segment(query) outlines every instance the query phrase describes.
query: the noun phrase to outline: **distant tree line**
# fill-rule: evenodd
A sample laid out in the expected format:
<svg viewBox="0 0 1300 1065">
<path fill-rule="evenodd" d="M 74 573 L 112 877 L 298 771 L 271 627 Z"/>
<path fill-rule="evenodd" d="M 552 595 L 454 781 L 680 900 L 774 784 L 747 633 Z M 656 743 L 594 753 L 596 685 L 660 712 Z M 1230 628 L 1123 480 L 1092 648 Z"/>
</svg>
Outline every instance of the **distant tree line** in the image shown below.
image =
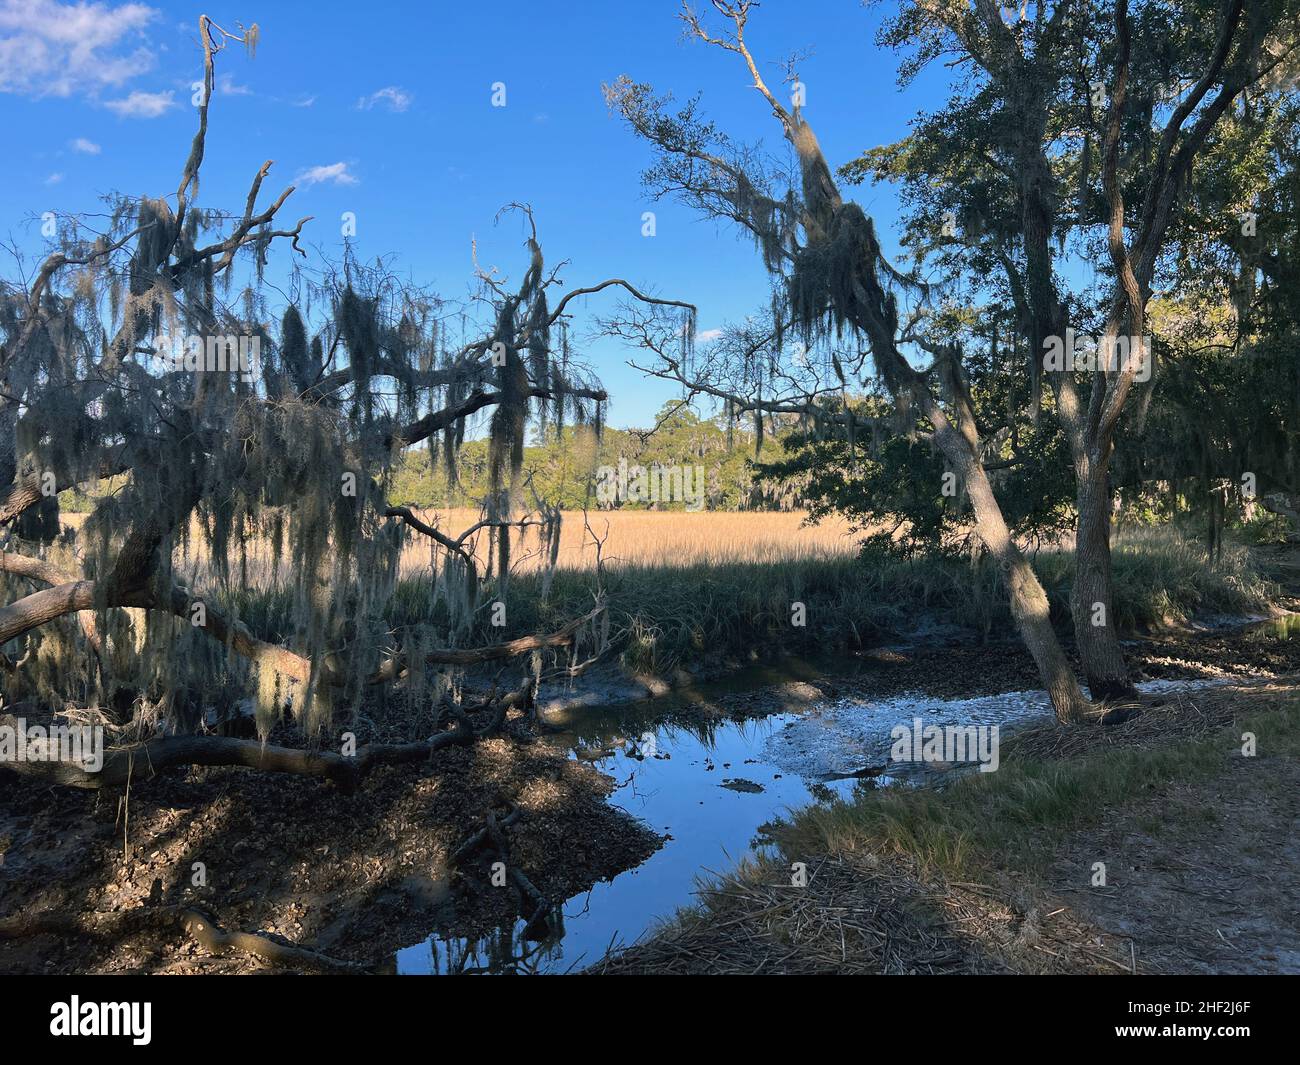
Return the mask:
<svg viewBox="0 0 1300 1065">
<path fill-rule="evenodd" d="M 542 499 L 563 510 L 600 509 L 682 510 L 683 501 L 602 501 L 595 490 L 602 470 L 617 470 L 622 462 L 628 469 L 699 467 L 703 480 L 704 510 L 791 510 L 806 507 L 801 498 L 802 481 L 761 477 L 755 464 L 755 435 L 742 427 L 728 428 L 721 417 L 704 417 L 681 403 L 668 403 L 661 409 L 652 428 L 619 430 L 605 427 L 599 437 L 591 426 L 540 426 L 523 452 L 522 477 Z M 488 440 L 468 440 L 462 446 L 454 483 L 429 449 L 411 449 L 404 454 L 394 475 L 388 498 L 394 505 L 424 508 L 480 506 L 491 492 Z M 768 443 L 767 456 L 783 454 L 781 439 Z"/>
</svg>

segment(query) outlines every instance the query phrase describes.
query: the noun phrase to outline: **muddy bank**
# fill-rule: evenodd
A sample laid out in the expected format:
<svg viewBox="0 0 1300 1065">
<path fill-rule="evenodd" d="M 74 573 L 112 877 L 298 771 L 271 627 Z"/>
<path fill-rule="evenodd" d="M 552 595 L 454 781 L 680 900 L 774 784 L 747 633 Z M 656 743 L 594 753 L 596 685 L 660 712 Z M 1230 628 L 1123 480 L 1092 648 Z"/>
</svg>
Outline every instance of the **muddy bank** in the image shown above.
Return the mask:
<svg viewBox="0 0 1300 1065">
<path fill-rule="evenodd" d="M 537 745 L 500 738 L 442 752 L 428 769 L 383 769 L 351 797 L 315 781 L 230 769 L 196 769 L 131 788 L 128 796 L 37 788 L 10 774 L 0 774 L 0 917 L 30 920 L 46 913 L 80 924 L 70 933 L 0 937 L 0 970 L 8 973 L 247 972 L 265 969 L 268 963 L 239 954 L 211 957 L 187 936 L 167 907 L 194 906 L 211 913 L 226 931 L 262 932 L 336 957 L 381 966 L 436 925 L 474 935 L 512 922 L 520 902 L 511 889 L 491 886 L 487 855 L 453 868 L 449 856 L 492 812 L 517 807 L 523 817 L 507 830 L 512 859 L 548 898 L 564 899 L 647 858 L 661 843 L 655 834 L 606 802 L 613 780 Z"/>
<path fill-rule="evenodd" d="M 725 669 L 720 667 L 697 676 L 682 672 L 669 680 L 619 680 L 615 668 L 555 690 L 539 702 L 549 724 L 563 727 L 590 718 L 590 711 L 608 712 L 622 722 L 625 732 L 653 726 L 665 720 L 697 724 L 800 711 L 828 699 L 875 700 L 919 693 L 938 699 L 959 699 L 1038 690 L 1039 678 L 1033 660 L 1013 632 L 993 633 L 986 642 L 945 631 L 931 643 L 900 644 L 822 659 L 787 658 Z M 1219 619 L 1216 624 L 1124 640 L 1134 682 L 1277 678 L 1300 671 L 1300 639 L 1294 639 L 1300 615 L 1282 615 L 1271 620 Z M 1067 645 L 1075 669 L 1080 665 Z"/>
<path fill-rule="evenodd" d="M 775 736 L 819 718 L 828 706 L 876 703 L 913 692 L 973 699 L 1035 685 L 1032 663 L 1016 644 L 886 649 L 826 665 L 788 660 L 627 706 L 551 709 L 548 730 L 441 752 L 430 767 L 381 770 L 350 798 L 313 781 L 224 769 L 179 771 L 131 789 L 129 798 L 36 788 L 0 773 L 0 919 L 29 914 L 73 915 L 79 931 L 0 940 L 0 969 L 10 972 L 250 972 L 267 965 L 240 955 L 208 956 L 162 911 L 181 904 L 201 906 L 228 931 L 260 931 L 342 958 L 408 972 L 569 970 L 596 962 L 611 943 L 629 943 L 692 899 L 699 873 L 726 868 L 768 838 L 783 811 L 846 796 L 858 782 L 826 780 L 771 753 Z M 1147 639 L 1130 648 L 1136 674 L 1150 681 L 1279 676 L 1300 668 L 1300 644 L 1267 627 Z M 495 811 L 500 815 L 514 806 L 526 816 L 508 832 L 513 859 L 546 897 L 563 905 L 564 934 L 544 947 L 524 936 L 515 894 L 489 885 L 489 856 L 480 854 L 463 869 L 450 868 L 449 855 Z M 363 720 L 358 739 L 398 741 L 420 734 L 420 722 L 389 706 L 383 731 Z M 896 954 L 890 971 L 950 971 L 947 948 L 928 954 Z M 992 956 L 952 961 L 958 967 L 1004 964 Z M 899 951 L 903 925 L 888 934 Z M 918 944 L 929 934 L 907 925 Z"/>
</svg>

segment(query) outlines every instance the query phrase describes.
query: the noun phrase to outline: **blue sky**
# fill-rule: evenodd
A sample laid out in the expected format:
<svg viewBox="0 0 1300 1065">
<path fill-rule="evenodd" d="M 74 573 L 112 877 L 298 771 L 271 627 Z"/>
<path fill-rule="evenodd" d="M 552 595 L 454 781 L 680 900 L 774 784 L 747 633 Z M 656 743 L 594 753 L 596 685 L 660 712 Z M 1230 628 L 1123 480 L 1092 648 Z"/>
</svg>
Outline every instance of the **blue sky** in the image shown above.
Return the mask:
<svg viewBox="0 0 1300 1065">
<path fill-rule="evenodd" d="M 355 212 L 359 256 L 391 255 L 394 268 L 452 298 L 467 294 L 471 236 L 478 237 L 481 260 L 517 277 L 523 263 L 519 220 L 492 221 L 500 206 L 517 199 L 533 205 L 547 261 L 572 260 L 564 275 L 570 287 L 616 276 L 698 305 L 700 330 L 710 330 L 765 303 L 768 283 L 752 244 L 673 203 L 650 203 L 639 182 L 650 152 L 608 114 L 600 85 L 624 73 L 684 100 L 699 91 L 708 116 L 735 138 L 779 146 L 779 131 L 735 56 L 683 40 L 673 0 L 620 3 L 297 3 L 245 0 L 236 5 L 0 0 L 0 118 L 11 153 L 0 173 L 0 235 L 32 251 L 40 246 L 33 218 L 45 211 L 94 211 L 103 192 L 173 194 L 195 125 L 190 84 L 202 75 L 196 18 L 204 10 L 222 25 L 258 22 L 262 37 L 255 59 L 232 47 L 218 58 L 219 89 L 213 108 L 200 203 L 236 209 L 263 160 L 276 160 L 265 193 L 299 179 L 282 217 L 314 216 L 305 241 L 335 255 L 341 250 L 340 215 Z M 910 116 L 939 100 L 939 73 L 900 93 L 895 81 L 897 58 L 873 43 L 881 12 L 849 0 L 767 0 L 752 17 L 748 38 L 772 82 L 780 82 L 779 60 L 795 51 L 810 53 L 799 69 L 807 90 L 806 109 L 833 166 L 905 134 Z M 600 341 L 584 351 L 612 395 L 611 425 L 645 425 L 673 390 L 626 367 L 627 350 Z M 865 188 L 858 192 L 893 251 L 896 203 L 889 189 Z M 656 236 L 642 237 L 642 212 L 657 212 Z M 492 84 L 506 85 L 506 107 L 492 107 Z M 614 306 L 596 296 L 590 311 Z"/>
</svg>

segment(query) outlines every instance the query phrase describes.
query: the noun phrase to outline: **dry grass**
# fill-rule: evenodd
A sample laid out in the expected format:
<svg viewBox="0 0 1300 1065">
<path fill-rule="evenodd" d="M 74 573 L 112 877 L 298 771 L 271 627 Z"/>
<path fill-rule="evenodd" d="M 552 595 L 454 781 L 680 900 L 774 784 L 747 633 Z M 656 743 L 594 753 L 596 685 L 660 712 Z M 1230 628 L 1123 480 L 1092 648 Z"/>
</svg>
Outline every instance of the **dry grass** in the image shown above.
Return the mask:
<svg viewBox="0 0 1300 1065">
<path fill-rule="evenodd" d="M 761 563 L 854 555 L 862 535 L 853 535 L 846 520 L 828 519 L 815 526 L 805 526 L 806 512 L 665 512 L 622 510 L 588 513 L 589 533 L 581 511 L 564 511 L 558 567 L 569 569 L 589 569 L 594 566 L 596 555 L 591 533 L 604 540 L 603 557 L 609 564 L 672 565 L 715 564 L 733 562 Z M 477 511 L 468 509 L 421 512 L 421 517 L 443 531 L 457 535 L 480 519 Z M 541 559 L 533 554 L 520 566 L 523 571 L 540 568 Z M 483 536 L 475 546 L 481 562 L 488 543 Z M 408 550 L 423 559 L 426 549 L 418 547 Z"/>
<path fill-rule="evenodd" d="M 545 586 L 540 543 L 535 529 L 511 550 L 512 580 L 506 593 L 512 635 L 549 631 L 590 608 L 596 552 L 591 533 L 603 539 L 613 652 L 632 671 L 665 675 L 685 664 L 740 662 L 757 655 L 818 655 L 890 641 L 926 625 L 951 625 L 986 636 L 1009 631 L 1012 624 L 1002 581 L 987 557 L 975 566 L 967 558 L 863 559 L 858 552 L 859 538 L 842 519 L 806 526 L 804 513 L 615 511 L 591 513 L 589 533 L 582 512 L 565 512 L 555 581 Z M 1203 549 L 1166 528 L 1127 534 L 1114 555 L 1116 621 L 1123 632 L 1136 632 L 1203 614 L 1240 615 L 1265 611 L 1276 587 L 1262 578 L 1244 550 L 1228 551 L 1218 565 L 1210 564 Z M 220 601 L 263 639 L 280 642 L 295 630 L 288 558 L 275 570 L 267 543 L 250 543 L 229 558 L 233 574 L 247 576 L 247 586 L 226 588 L 197 532 L 175 567 L 197 589 L 215 589 Z M 389 628 L 448 624 L 446 604 L 430 593 L 432 541 L 413 533 L 403 556 L 399 583 L 383 610 Z M 1032 559 L 1051 599 L 1054 623 L 1066 628 L 1073 558 L 1067 553 L 1043 550 Z M 479 521 L 477 510 L 430 511 L 422 516 L 455 537 Z M 479 627 L 466 638 L 490 643 L 499 638 L 481 611 Z M 807 625 L 791 625 L 792 603 L 805 603 Z M 489 537 L 481 530 L 473 547 L 484 564 Z"/>
<path fill-rule="evenodd" d="M 560 569 L 591 570 L 597 556 L 592 534 L 604 540 L 603 557 L 608 565 L 680 566 L 752 563 L 760 564 L 847 557 L 856 553 L 862 534 L 852 534 L 848 521 L 831 517 L 814 526 L 806 525 L 807 512 L 665 512 L 622 510 L 589 513 L 590 533 L 581 511 L 564 511 L 558 565 Z M 422 519 L 454 538 L 481 520 L 482 514 L 473 508 L 416 511 Z M 404 551 L 401 568 L 403 576 L 417 576 L 429 573 L 429 541 L 415 533 Z M 515 572 L 526 573 L 540 570 L 543 559 L 530 529 L 523 548 L 514 552 Z M 475 554 L 481 566 L 485 565 L 489 541 L 485 532 L 474 536 Z M 78 529 L 87 515 L 72 513 L 62 515 L 64 523 Z M 250 559 L 266 555 L 263 544 L 249 547 Z M 202 544 L 196 528 L 194 545 Z"/>
<path fill-rule="evenodd" d="M 821 854 L 807 864 L 808 880 L 803 888 L 790 885 L 784 863 L 753 860 L 725 878 L 699 888 L 700 906 L 680 914 L 643 942 L 611 953 L 587 971 L 592 974 L 757 975 L 831 974 L 842 975 L 958 975 L 1018 973 L 1131 973 L 1126 942 L 1093 926 L 1066 907 L 1046 906 L 1042 899 L 982 883 L 930 879 L 897 855 L 886 861 L 868 852 Z"/>
<path fill-rule="evenodd" d="M 724 880 L 700 887 L 701 908 L 684 914 L 645 942 L 607 956 L 587 972 L 596 974 L 643 973 L 684 975 L 795 974 L 965 974 L 1007 972 L 1009 967 L 952 930 L 942 914 L 959 904 L 958 896 L 930 890 L 915 879 L 877 862 L 868 863 L 855 856 L 829 855 L 818 858 L 809 868 L 806 886 L 794 887 L 778 865 L 752 862 Z"/>
</svg>

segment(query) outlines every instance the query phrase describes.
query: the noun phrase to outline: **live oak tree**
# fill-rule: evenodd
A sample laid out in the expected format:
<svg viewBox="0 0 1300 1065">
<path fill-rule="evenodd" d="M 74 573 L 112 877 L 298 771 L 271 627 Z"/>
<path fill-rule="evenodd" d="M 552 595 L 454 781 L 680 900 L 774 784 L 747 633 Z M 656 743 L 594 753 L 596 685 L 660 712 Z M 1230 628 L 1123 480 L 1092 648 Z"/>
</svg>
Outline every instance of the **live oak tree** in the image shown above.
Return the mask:
<svg viewBox="0 0 1300 1065">
<path fill-rule="evenodd" d="M 875 372 L 901 415 L 919 414 L 969 497 L 979 536 L 1005 573 L 1012 613 L 1061 720 L 1080 720 L 1089 707 L 1052 627 L 1047 594 L 1012 536 L 993 492 L 955 343 L 932 343 L 919 335 L 920 315 L 902 323 L 896 288 L 918 290 L 918 283 L 895 270 L 884 258 L 872 222 L 858 205 L 844 199 L 795 93 L 788 108 L 767 85 L 744 37 L 753 4 L 716 2 L 714 6 L 729 24 L 724 36 L 714 36 L 689 8 L 682 14 L 690 31 L 704 41 L 739 56 L 792 148 L 798 170 L 786 183 L 753 151 L 735 145 L 698 117 L 693 103 L 673 116 L 648 87 L 623 78 L 607 88 L 608 99 L 633 129 L 656 147 L 660 159 L 646 178 L 656 192 L 674 191 L 705 212 L 735 221 L 753 236 L 769 269 L 777 276 L 769 329 L 735 339 L 750 388 L 729 387 L 668 356 L 647 329 L 643 341 L 660 356 L 654 372 L 679 379 L 691 391 L 724 399 L 733 411 L 757 417 L 785 413 L 812 419 L 836 419 L 857 432 L 853 411 L 831 413 L 816 400 L 841 388 L 869 352 Z M 823 381 L 811 357 L 780 367 L 787 329 L 808 349 L 847 333 L 866 350 L 846 371 L 837 353 L 830 364 L 835 376 Z M 932 365 L 918 371 L 905 356 L 904 345 L 913 338 L 934 348 Z"/>
<path fill-rule="evenodd" d="M 1104 246 L 1114 275 L 1098 332 L 1105 347 L 1121 336 L 1140 336 L 1160 252 L 1195 159 L 1217 122 L 1243 90 L 1276 68 L 1295 49 L 1294 12 L 1286 3 L 1256 4 L 1246 16 L 1239 0 L 1212 9 L 1142 6 L 1138 56 L 1127 3 L 1031 5 L 1006 13 L 990 0 L 905 3 L 888 39 L 916 47 L 908 71 L 950 54 L 971 85 L 964 151 L 953 147 L 962 219 L 983 214 L 991 220 L 982 253 L 1006 271 L 1035 405 L 1045 377 L 1071 448 L 1076 484 L 1076 575 L 1071 596 L 1076 635 L 1090 690 L 1099 699 L 1132 693 L 1112 619 L 1109 467 L 1121 414 L 1133 393 L 1141 359 L 1079 373 L 1042 364 L 1050 339 L 1066 336 L 1069 304 L 1053 269 L 1052 241 L 1063 236 L 1064 168 L 1053 144 L 1079 133 L 1078 163 L 1087 200 L 1108 232 Z M 673 194 L 706 214 L 734 222 L 754 239 L 775 281 L 771 311 L 762 327 L 744 326 L 695 367 L 673 358 L 648 320 L 622 322 L 620 330 L 659 355 L 649 371 L 682 383 L 692 394 L 712 396 L 746 417 L 784 415 L 841 426 L 851 439 L 867 440 L 871 426 L 831 399 L 844 394 L 867 356 L 902 431 L 915 433 L 915 418 L 965 488 L 978 537 L 1003 569 L 1014 618 L 1061 721 L 1079 721 L 1090 708 L 1050 623 L 1047 596 L 1010 532 L 990 474 L 1015 458 L 999 430 L 979 424 L 967 381 L 963 335 L 947 323 L 931 286 L 886 261 L 870 218 L 843 194 L 803 110 L 804 90 L 790 62 L 788 103 L 768 86 L 745 39 L 751 0 L 713 0 L 724 29 L 716 33 L 688 6 L 681 15 L 691 36 L 738 57 L 792 150 L 789 170 L 713 128 L 693 101 L 675 112 L 648 87 L 623 78 L 606 88 L 611 106 L 656 150 L 657 162 L 645 177 L 654 195 Z M 1130 86 L 1152 87 L 1160 75 L 1181 86 L 1175 101 L 1163 107 Z M 1179 53 L 1155 47 L 1173 22 L 1181 34 Z M 1099 20 L 1115 30 L 1102 38 L 1088 28 Z M 920 347 L 929 360 L 918 368 L 908 355 Z"/>
<path fill-rule="evenodd" d="M 238 764 L 323 776 L 351 786 L 372 765 L 413 760 L 501 727 L 509 711 L 530 709 L 546 655 L 566 654 L 570 672 L 598 653 L 608 626 L 601 600 L 554 631 L 487 644 L 467 642 L 473 618 L 505 595 L 514 544 L 523 535 L 539 536 L 553 564 L 560 514 L 521 480 L 521 453 L 530 423 L 601 425 L 606 396 L 573 349 L 569 327 L 578 298 L 611 289 L 691 321 L 691 305 L 652 297 L 618 277 L 563 292 L 559 267 L 547 267 L 529 208 L 511 204 L 510 215 L 524 219 L 526 262 L 517 281 L 480 266 L 472 301 L 458 308 L 346 253 L 341 264 L 287 271 L 273 289 L 263 278 L 279 248 L 299 253 L 307 219 L 279 221 L 293 187 L 262 204 L 270 161 L 257 168 L 242 210 L 228 215 L 199 205 L 217 57 L 232 43 L 255 47 L 258 28 L 225 30 L 205 15 L 198 20 L 205 67 L 195 135 L 173 196 L 118 200 L 105 232 L 93 234 L 83 218 L 59 219 L 58 245 L 27 284 L 5 284 L 0 291 L 0 655 L 6 698 L 115 709 L 132 744 L 111 752 L 101 773 L 92 776 L 71 765 L 17 767 L 83 786 L 112 784 L 170 764 Z M 263 741 L 288 708 L 313 748 L 378 690 L 397 691 L 428 709 L 429 739 L 412 744 L 372 744 L 354 754 L 275 747 L 230 737 L 191 734 L 213 702 L 252 695 Z M 398 458 L 408 447 L 430 446 L 453 477 L 458 452 L 474 416 L 488 417 L 490 481 L 482 519 L 465 530 L 444 529 L 406 508 L 388 506 L 386 492 Z M 389 624 L 402 547 L 413 536 L 430 546 L 429 596 L 444 603 L 445 624 Z M 453 671 L 521 661 L 510 689 L 463 701 Z M 80 528 L 59 530 L 57 492 L 103 486 Z M 283 605 L 255 627 L 240 613 L 261 595 Z M 480 567 L 475 541 L 491 538 L 490 562 Z M 288 305 L 272 307 L 268 292 L 285 292 Z M 241 362 L 240 343 L 261 357 Z"/>
<path fill-rule="evenodd" d="M 1005 275 L 1020 334 L 1026 338 L 1033 401 L 1045 378 L 1054 398 L 1054 414 L 1070 443 L 1076 484 L 1075 574 L 1071 598 L 1076 640 L 1089 689 L 1097 699 L 1133 692 L 1114 624 L 1110 550 L 1112 501 L 1111 466 L 1123 413 L 1136 394 L 1139 426 L 1154 391 L 1153 365 L 1134 358 L 1079 373 L 1041 363 L 1050 338 L 1065 338 L 1067 328 L 1096 335 L 1100 351 L 1114 350 L 1118 338 L 1148 338 L 1146 311 L 1172 226 L 1176 225 L 1196 163 L 1246 90 L 1267 85 L 1296 58 L 1297 6 L 1291 3 L 1142 4 L 1131 15 L 1128 2 L 1032 4 L 1009 10 L 992 3 L 908 3 L 884 31 L 885 42 L 913 50 L 906 74 L 939 57 L 953 57 L 969 88 L 907 141 L 913 169 L 946 154 L 956 180 L 944 186 L 952 204 L 981 224 L 966 227 L 957 244 L 978 246 Z M 1089 308 L 1084 294 L 1071 292 L 1059 265 L 1071 241 L 1100 269 L 1104 296 Z M 1212 223 L 1227 232 L 1240 224 L 1236 211 L 1226 211 Z"/>
</svg>

